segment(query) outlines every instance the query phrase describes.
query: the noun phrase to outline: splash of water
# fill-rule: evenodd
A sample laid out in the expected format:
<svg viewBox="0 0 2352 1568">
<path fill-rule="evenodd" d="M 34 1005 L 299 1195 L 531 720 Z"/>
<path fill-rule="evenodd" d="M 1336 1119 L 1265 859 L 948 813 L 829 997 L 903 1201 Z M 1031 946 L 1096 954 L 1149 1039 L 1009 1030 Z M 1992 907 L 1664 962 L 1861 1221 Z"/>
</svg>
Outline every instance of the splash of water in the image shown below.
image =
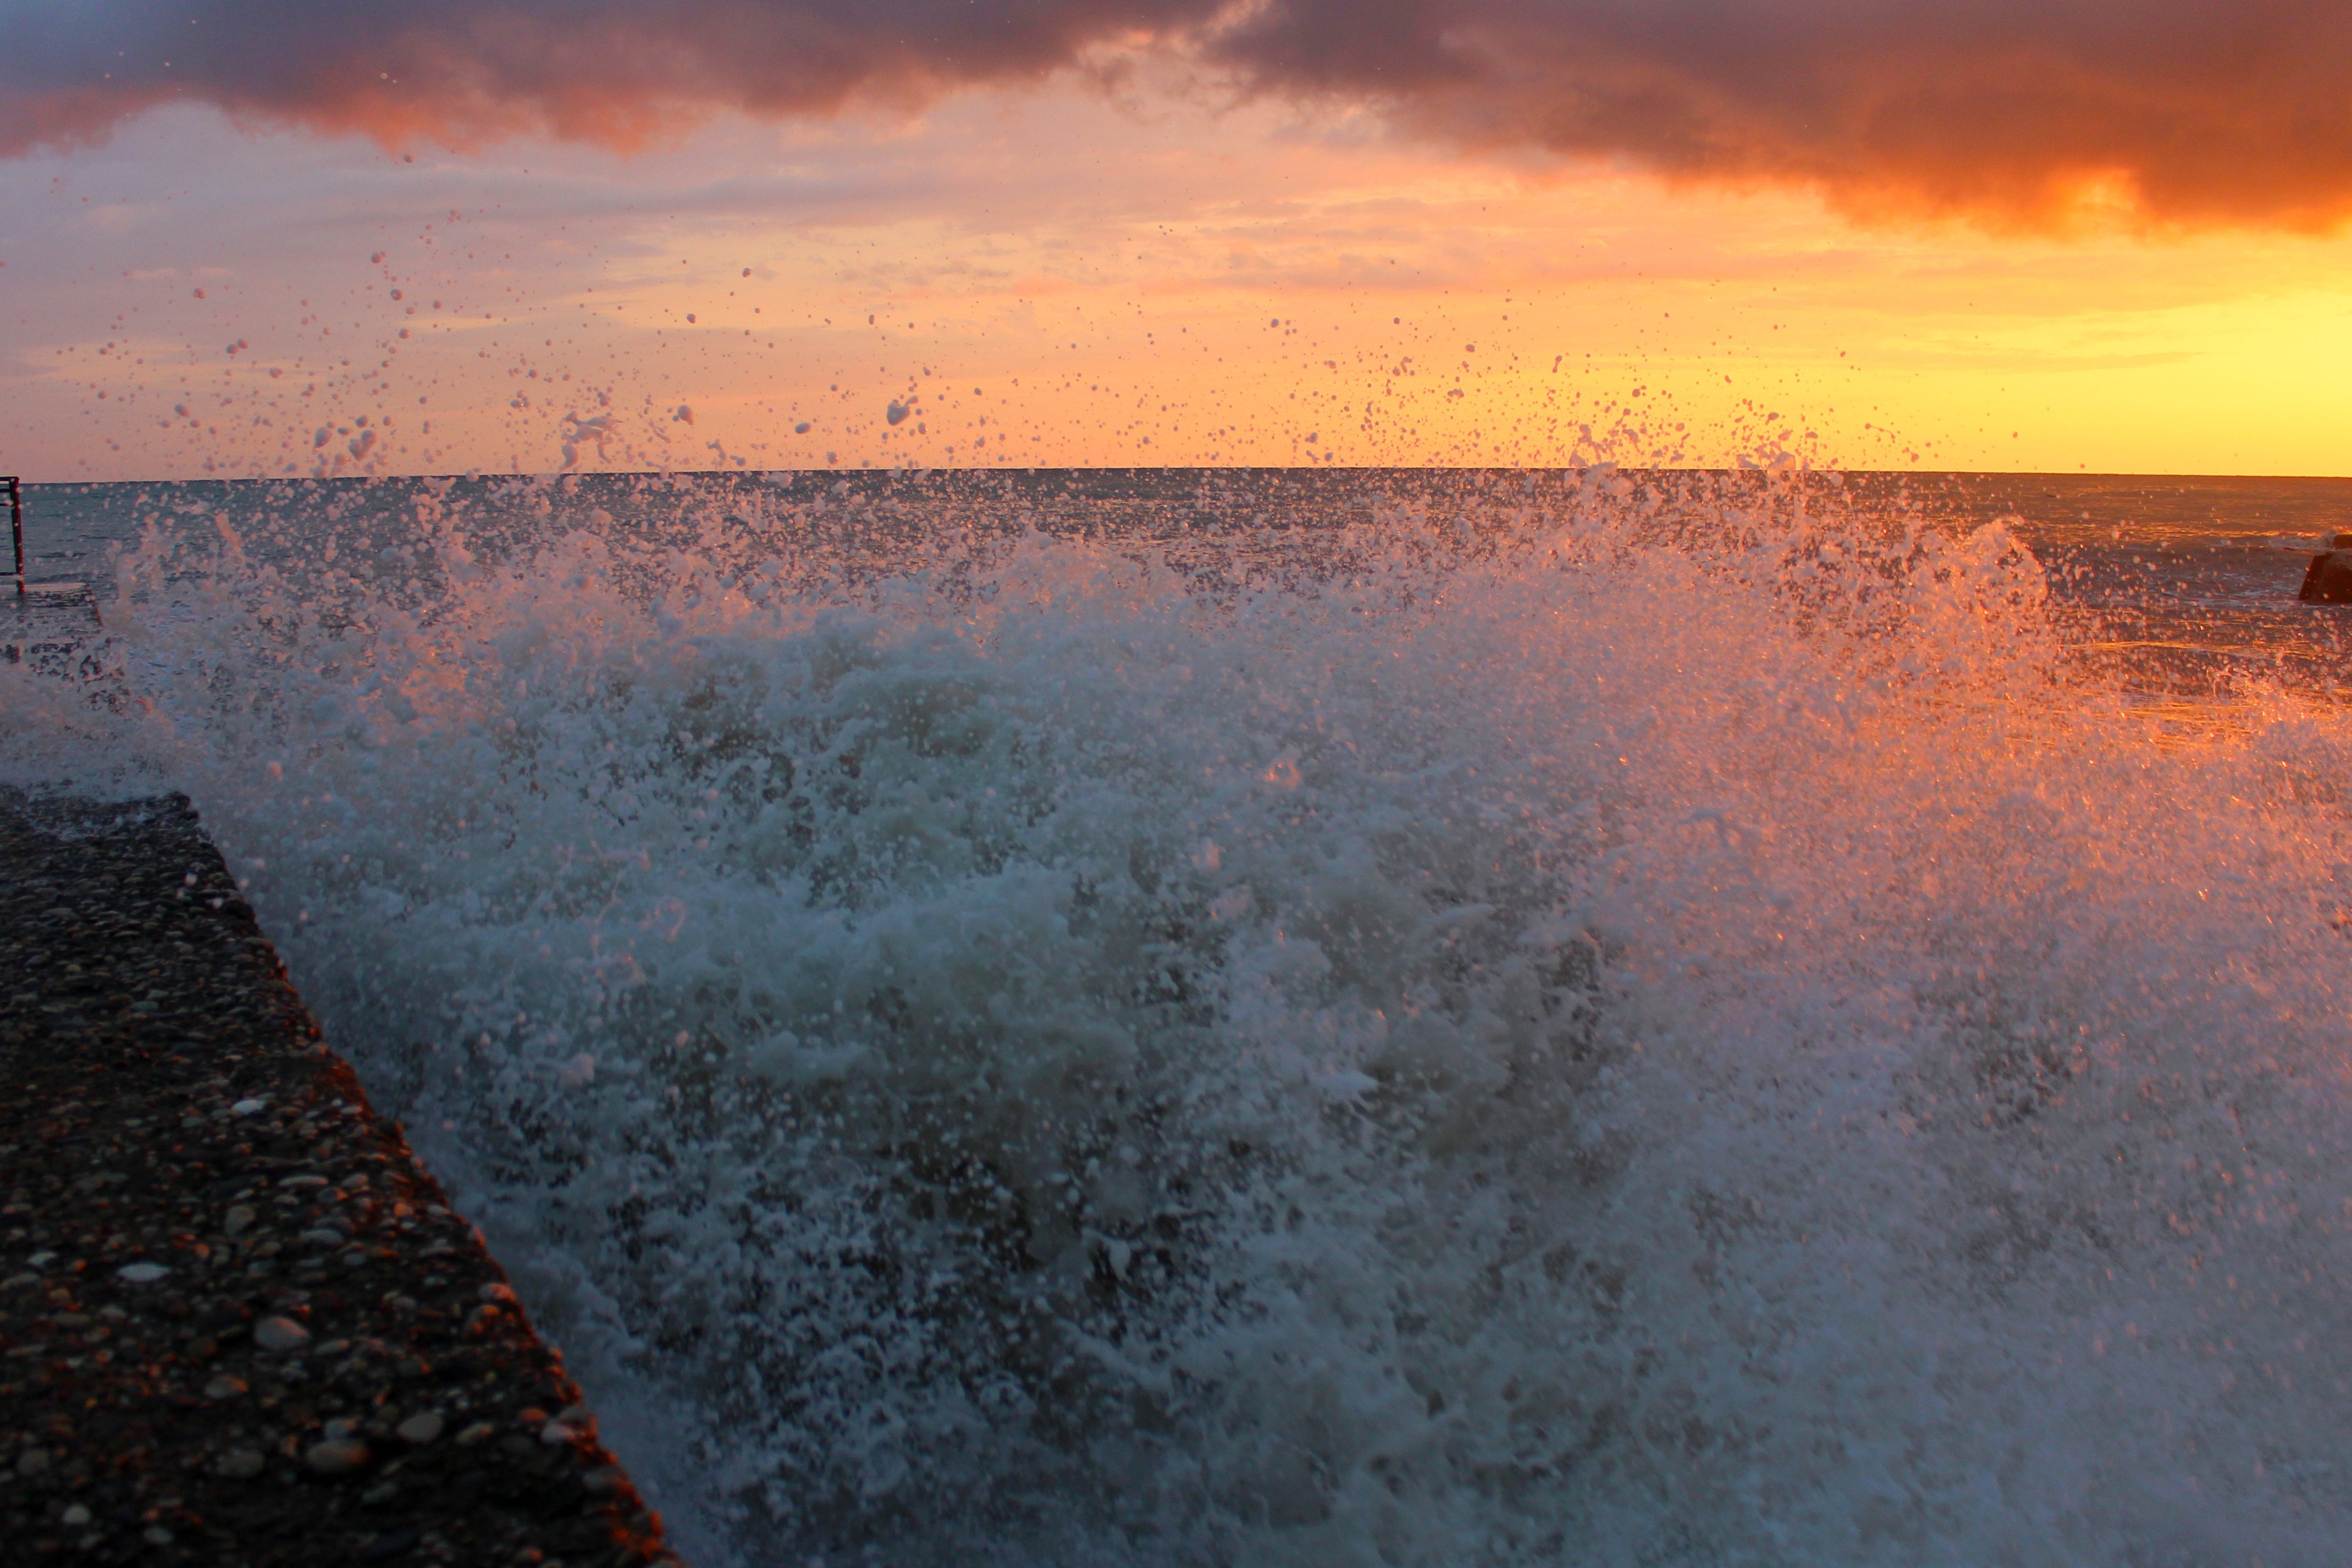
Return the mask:
<svg viewBox="0 0 2352 1568">
<path fill-rule="evenodd" d="M 2344 1528 L 2347 1240 L 2344 803 L 2352 731 L 2329 711 L 2250 689 L 2234 728 L 2159 750 L 2126 705 L 2066 667 L 2036 560 L 1998 525 L 1958 540 L 1744 494 L 1659 510 L 1601 472 L 1543 506 L 1396 505 L 1287 549 L 1002 534 L 937 551 L 917 525 L 887 573 L 709 531 L 671 549 L 574 531 L 495 552 L 429 516 L 427 547 L 361 573 L 155 538 L 118 563 L 128 718 L 79 720 L 196 796 L 316 1008 L 517 1269 L 698 1560 L 1307 1563 L 2326 1562 Z M 19 681 L 6 699 L 18 740 L 64 721 Z"/>
</svg>

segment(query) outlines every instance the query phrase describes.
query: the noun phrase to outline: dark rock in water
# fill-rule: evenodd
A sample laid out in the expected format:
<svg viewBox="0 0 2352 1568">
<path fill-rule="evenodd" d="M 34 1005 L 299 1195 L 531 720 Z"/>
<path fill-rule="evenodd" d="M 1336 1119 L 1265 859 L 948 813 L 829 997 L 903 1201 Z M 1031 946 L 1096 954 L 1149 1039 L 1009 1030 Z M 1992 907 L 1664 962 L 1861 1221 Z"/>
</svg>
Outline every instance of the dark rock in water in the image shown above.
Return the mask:
<svg viewBox="0 0 2352 1568">
<path fill-rule="evenodd" d="M 2331 541 L 2331 548 L 2313 558 L 2298 595 L 2299 601 L 2352 605 L 2352 534 L 2338 533 Z"/>
</svg>

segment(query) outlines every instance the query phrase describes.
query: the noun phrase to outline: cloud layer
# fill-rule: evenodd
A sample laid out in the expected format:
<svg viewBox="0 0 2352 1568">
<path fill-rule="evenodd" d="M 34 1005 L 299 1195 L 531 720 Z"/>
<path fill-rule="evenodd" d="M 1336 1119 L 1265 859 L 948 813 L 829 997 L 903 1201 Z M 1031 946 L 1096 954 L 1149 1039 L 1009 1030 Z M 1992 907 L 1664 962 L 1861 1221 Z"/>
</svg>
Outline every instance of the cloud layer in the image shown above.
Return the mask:
<svg viewBox="0 0 2352 1568">
<path fill-rule="evenodd" d="M 1675 178 L 1814 185 L 1852 211 L 1959 213 L 1998 225 L 2059 227 L 2091 208 L 2160 224 L 2327 227 L 2352 211 L 2352 12 L 2336 0 L 90 0 L 74 5 L 0 0 L 12 41 L 0 61 L 0 153 L 91 138 L 156 103 L 194 99 L 250 122 L 368 134 L 394 146 L 539 133 L 629 149 L 718 110 L 773 116 L 825 115 L 862 98 L 915 103 L 962 86 L 1028 81 L 1101 56 L 1159 50 L 1197 63 L 1244 91 L 1370 102 L 1411 131 L 1485 150 L 1532 149 L 1627 160 Z"/>
</svg>

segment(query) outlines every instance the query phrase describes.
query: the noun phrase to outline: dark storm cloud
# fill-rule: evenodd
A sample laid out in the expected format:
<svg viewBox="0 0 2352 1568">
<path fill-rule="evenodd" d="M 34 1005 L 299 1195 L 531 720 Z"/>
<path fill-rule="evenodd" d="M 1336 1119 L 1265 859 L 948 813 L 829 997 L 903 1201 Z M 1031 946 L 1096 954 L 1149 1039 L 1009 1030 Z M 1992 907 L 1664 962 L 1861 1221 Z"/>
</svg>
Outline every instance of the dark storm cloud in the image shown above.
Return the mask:
<svg viewBox="0 0 2352 1568">
<path fill-rule="evenodd" d="M 1162 49 L 1217 67 L 1251 91 L 1368 100 L 1415 132 L 1480 148 L 1531 147 L 1624 159 L 1675 177 L 1814 184 L 1853 209 L 1953 211 L 2029 225 L 2059 220 L 2093 186 L 2158 222 L 2324 226 L 2352 210 L 2352 6 L 2326 0 L 1315 0 L 1237 5 L 1204 0 L 461 0 L 156 4 L 152 0 L 8 1 L 12 39 L 0 58 L 0 152 L 86 138 L 156 102 L 193 98 L 252 121 L 366 132 L 392 144 L 540 132 L 625 147 L 716 108 L 773 115 L 827 113 L 861 94 L 911 101 L 965 84 L 1035 79 L 1101 46 Z"/>
<path fill-rule="evenodd" d="M 2315 225 L 2352 211 L 2352 14 L 2339 0 L 1282 0 L 1234 28 L 1220 46 L 1267 83 L 1381 96 L 1410 124 L 1473 142 L 1630 157 L 1654 170 L 1700 178 L 1817 183 L 1848 206 L 1946 209 L 2032 224 L 2058 216 L 2095 181 L 2158 220 Z"/>
<path fill-rule="evenodd" d="M 716 107 L 771 114 L 824 113 L 856 94 L 922 95 L 972 83 L 1040 77 L 1106 37 L 1160 36 L 1202 14 L 1198 0 L 52 0 L 0 2 L 13 36 L 0 42 L 0 153 L 100 133 L 121 118 L 158 102 L 191 98 L 257 119 L 365 132 L 393 143 L 428 138 L 468 142 L 530 131 L 624 146 Z"/>
</svg>

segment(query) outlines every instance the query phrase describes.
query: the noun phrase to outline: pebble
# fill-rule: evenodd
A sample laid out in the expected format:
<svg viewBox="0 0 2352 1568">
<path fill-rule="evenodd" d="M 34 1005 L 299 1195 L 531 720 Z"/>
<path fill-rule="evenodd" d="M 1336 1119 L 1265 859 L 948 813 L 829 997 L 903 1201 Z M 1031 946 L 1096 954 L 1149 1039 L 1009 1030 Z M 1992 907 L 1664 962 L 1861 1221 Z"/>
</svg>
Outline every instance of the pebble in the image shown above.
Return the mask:
<svg viewBox="0 0 2352 1568">
<path fill-rule="evenodd" d="M 232 1239 L 238 1237 L 254 1225 L 257 1216 L 255 1210 L 248 1206 L 236 1205 L 227 1210 L 224 1221 L 224 1234 Z"/>
<path fill-rule="evenodd" d="M 219 1375 L 206 1382 L 203 1391 L 207 1399 L 221 1400 L 236 1397 L 248 1392 L 249 1384 L 243 1379 L 228 1375 Z"/>
<path fill-rule="evenodd" d="M 237 1101 L 229 1108 L 231 1114 L 242 1118 L 258 1114 L 267 1109 L 267 1102 L 263 1100 L 248 1098 Z"/>
<path fill-rule="evenodd" d="M 89 1523 L 93 1517 L 89 1508 L 76 1502 L 65 1509 L 60 1516 L 60 1522 L 70 1527 L 78 1527 Z"/>
<path fill-rule="evenodd" d="M 420 1543 L 423 1538 L 421 1532 L 414 1529 L 403 1529 L 380 1534 L 369 1542 L 361 1552 L 361 1562 L 367 1563 L 385 1562 L 403 1556 Z"/>
<path fill-rule="evenodd" d="M 395 1427 L 396 1435 L 408 1443 L 420 1446 L 430 1444 L 438 1438 L 445 1428 L 444 1417 L 438 1412 L 427 1411 L 409 1416 Z"/>
<path fill-rule="evenodd" d="M 274 1352 L 289 1352 L 301 1348 L 310 1342 L 311 1336 L 309 1331 L 300 1324 L 281 1315 L 262 1319 L 253 1329 L 254 1342 L 263 1350 Z"/>
<path fill-rule="evenodd" d="M 349 1474 L 364 1468 L 370 1462 L 371 1455 L 364 1442 L 347 1436 L 326 1439 L 311 1446 L 305 1453 L 305 1463 L 313 1473 L 331 1477 Z"/>
<path fill-rule="evenodd" d="M 153 1283 L 167 1277 L 171 1271 L 168 1267 L 150 1262 L 139 1262 L 121 1267 L 117 1271 L 117 1277 L 129 1283 L 139 1284 Z"/>
<path fill-rule="evenodd" d="M 576 1405 L 561 1411 L 540 1428 L 541 1441 L 551 1445 L 558 1445 L 595 1436 L 596 1420 L 584 1405 Z"/>
<path fill-rule="evenodd" d="M 265 1459 L 262 1454 L 253 1449 L 238 1449 L 225 1455 L 215 1466 L 217 1474 L 229 1479 L 247 1479 L 260 1476 L 265 1467 Z"/>
<path fill-rule="evenodd" d="M 460 1447 L 470 1447 L 480 1443 L 496 1435 L 498 1428 L 494 1424 L 488 1422 L 476 1422 L 458 1433 L 455 1440 Z"/>
</svg>

